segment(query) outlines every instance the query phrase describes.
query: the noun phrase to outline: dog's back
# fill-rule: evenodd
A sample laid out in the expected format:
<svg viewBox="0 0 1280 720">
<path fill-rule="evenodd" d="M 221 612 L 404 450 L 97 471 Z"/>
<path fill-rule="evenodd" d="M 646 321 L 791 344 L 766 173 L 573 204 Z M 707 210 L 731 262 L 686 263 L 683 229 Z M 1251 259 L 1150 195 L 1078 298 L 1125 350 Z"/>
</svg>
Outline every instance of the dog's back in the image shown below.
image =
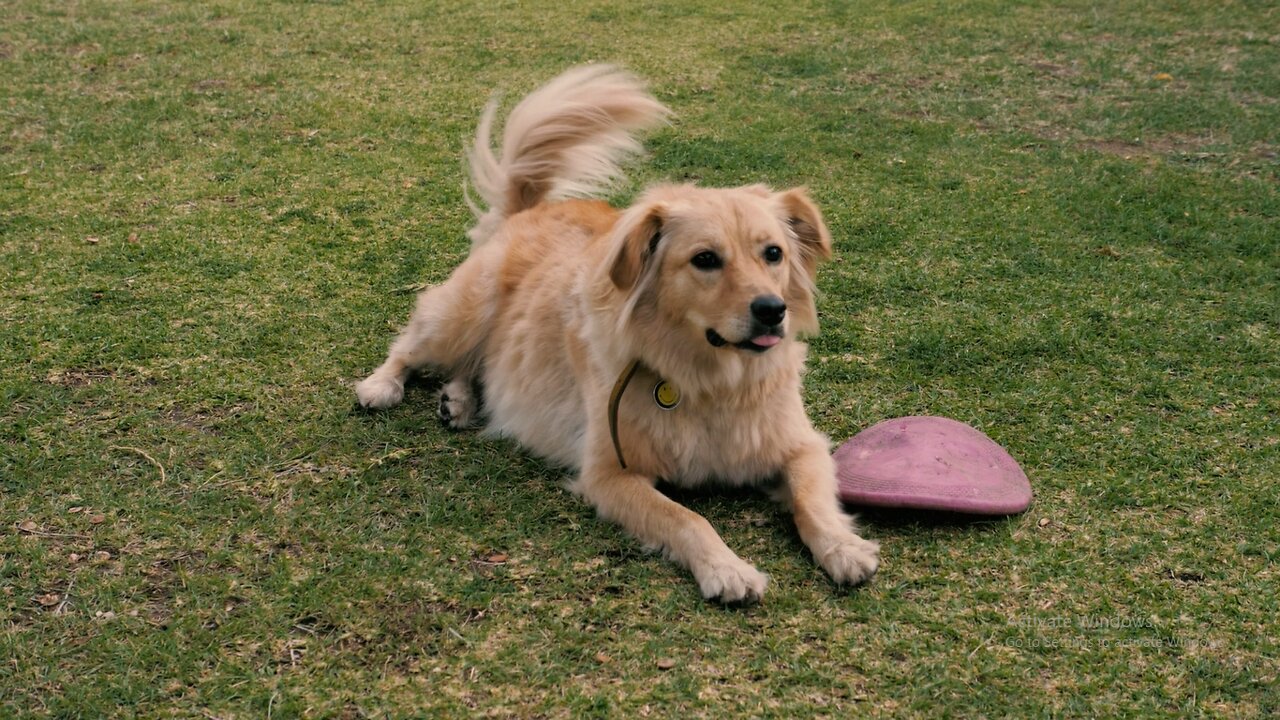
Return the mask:
<svg viewBox="0 0 1280 720">
<path fill-rule="evenodd" d="M 507 219 L 490 242 L 501 247 L 503 256 L 495 280 L 493 323 L 485 344 L 481 375 L 490 432 L 514 438 L 538 455 L 565 467 L 577 467 L 581 459 L 586 413 L 583 406 L 584 383 L 591 374 L 582 338 L 591 319 L 591 298 L 585 288 L 604 251 L 602 240 L 618 218 L 618 212 L 602 201 L 579 199 L 541 204 Z"/>
<path fill-rule="evenodd" d="M 405 380 L 414 368 L 429 366 L 453 374 L 443 391 L 439 408 L 441 419 L 454 428 L 472 423 L 478 406 L 470 388 L 484 368 L 486 348 L 510 340 L 510 323 L 527 315 L 530 309 L 507 304 L 521 284 L 538 281 L 551 285 L 548 272 L 568 283 L 574 262 L 582 262 L 586 239 L 598 236 L 613 222 L 616 212 L 600 201 L 547 202 L 596 194 L 621 177 L 620 162 L 641 149 L 635 135 L 662 122 L 670 112 L 635 77 L 611 65 L 590 65 L 571 69 L 524 98 L 505 119 L 501 146 L 496 153 L 491 144 L 498 104 L 494 100 L 486 107 L 468 155 L 471 182 L 466 198 L 478 222 L 467 232 L 473 241 L 471 256 L 456 270 L 450 282 L 424 293 L 410 322 L 391 349 L 384 364 L 355 388 L 362 406 L 373 408 L 391 407 L 402 400 Z M 543 320 L 555 323 L 556 317 L 544 314 Z M 472 188 L 479 194 L 479 202 L 470 196 Z M 535 225 L 544 232 L 528 231 Z"/>
<path fill-rule="evenodd" d="M 470 202 L 478 223 L 469 231 L 474 251 L 495 255 L 493 272 L 479 275 L 478 281 L 493 283 L 486 291 L 492 322 L 476 363 L 483 383 L 490 431 L 513 437 L 541 456 L 564 465 L 577 465 L 581 452 L 581 390 L 575 386 L 574 352 L 569 337 L 579 331 L 583 313 L 573 305 L 580 296 L 579 278 L 599 251 L 599 240 L 614 223 L 618 212 L 599 200 L 553 201 L 598 194 L 621 177 L 620 163 L 642 149 L 634 135 L 661 122 L 670 112 L 647 92 L 639 80 L 611 65 L 591 65 L 572 69 L 524 98 L 506 118 L 497 154 L 491 145 L 497 103 L 487 105 L 468 155 L 472 185 L 488 208 Z"/>
</svg>

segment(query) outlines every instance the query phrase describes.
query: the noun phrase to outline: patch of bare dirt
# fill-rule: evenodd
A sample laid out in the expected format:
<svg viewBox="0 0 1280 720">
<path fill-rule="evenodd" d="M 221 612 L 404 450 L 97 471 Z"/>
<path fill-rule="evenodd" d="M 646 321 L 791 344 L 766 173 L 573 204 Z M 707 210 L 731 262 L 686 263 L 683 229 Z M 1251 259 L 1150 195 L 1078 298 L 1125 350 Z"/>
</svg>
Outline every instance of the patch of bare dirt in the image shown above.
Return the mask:
<svg viewBox="0 0 1280 720">
<path fill-rule="evenodd" d="M 114 379 L 116 374 L 109 369 L 101 368 L 69 368 L 51 371 L 46 377 L 44 381 L 50 384 L 65 387 L 85 387 L 98 382 Z"/>
<path fill-rule="evenodd" d="M 1039 73 L 1064 78 L 1071 78 L 1078 77 L 1081 73 L 1076 69 L 1067 65 L 1046 61 L 1037 61 L 1029 63 L 1029 67 Z"/>
</svg>

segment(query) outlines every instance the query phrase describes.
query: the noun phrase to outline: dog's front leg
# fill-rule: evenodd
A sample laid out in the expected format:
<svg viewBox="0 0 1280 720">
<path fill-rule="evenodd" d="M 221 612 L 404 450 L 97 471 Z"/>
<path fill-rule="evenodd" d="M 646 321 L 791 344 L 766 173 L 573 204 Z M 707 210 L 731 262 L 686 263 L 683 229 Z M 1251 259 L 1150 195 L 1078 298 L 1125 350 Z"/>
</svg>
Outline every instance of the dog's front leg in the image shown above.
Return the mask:
<svg viewBox="0 0 1280 720">
<path fill-rule="evenodd" d="M 693 573 L 704 597 L 727 603 L 752 603 L 760 600 L 767 584 L 767 577 L 739 557 L 727 546 L 705 518 L 670 499 L 657 490 L 651 478 L 621 470 L 586 470 L 575 485 L 575 489 L 606 519 L 616 522 L 648 546 L 661 549 L 668 558 L 686 567 Z"/>
<path fill-rule="evenodd" d="M 810 548 L 815 559 L 837 583 L 855 585 L 865 581 L 875 574 L 879 561 L 879 547 L 877 543 L 863 539 L 854 530 L 853 519 L 842 510 L 839 503 L 834 463 L 824 442 L 818 440 L 799 449 L 784 467 L 784 483 L 780 493 L 791 508 L 801 540 Z"/>
</svg>

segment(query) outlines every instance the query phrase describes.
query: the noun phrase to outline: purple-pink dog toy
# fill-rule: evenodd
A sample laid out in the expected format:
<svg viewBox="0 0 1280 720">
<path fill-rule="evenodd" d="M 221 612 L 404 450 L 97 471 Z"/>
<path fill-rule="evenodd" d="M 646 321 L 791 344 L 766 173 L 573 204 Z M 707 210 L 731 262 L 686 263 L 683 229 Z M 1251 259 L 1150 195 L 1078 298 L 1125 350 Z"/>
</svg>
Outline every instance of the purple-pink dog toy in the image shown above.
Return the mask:
<svg viewBox="0 0 1280 720">
<path fill-rule="evenodd" d="M 936 510 L 987 515 L 1019 514 L 1030 506 L 1032 493 L 1028 478 L 1011 456 L 983 433 L 961 422 L 941 417 L 914 416 L 883 421 L 861 432 L 841 445 L 834 453 L 841 499 L 855 505 Z"/>
</svg>

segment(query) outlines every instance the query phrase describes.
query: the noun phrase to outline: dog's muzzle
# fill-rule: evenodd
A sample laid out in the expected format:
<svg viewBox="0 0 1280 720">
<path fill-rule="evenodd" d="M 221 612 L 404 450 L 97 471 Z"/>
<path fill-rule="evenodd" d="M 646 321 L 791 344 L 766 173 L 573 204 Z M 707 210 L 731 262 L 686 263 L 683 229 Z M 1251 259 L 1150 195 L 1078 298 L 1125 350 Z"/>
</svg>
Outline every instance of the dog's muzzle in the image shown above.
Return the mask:
<svg viewBox="0 0 1280 720">
<path fill-rule="evenodd" d="M 713 329 L 707 328 L 706 335 L 708 342 L 715 347 L 723 347 L 727 345 L 754 352 L 761 353 L 780 343 L 784 335 L 782 327 L 787 307 L 783 299 L 775 295 L 763 295 L 754 298 L 749 307 L 752 318 L 752 329 L 746 340 L 732 343 Z"/>
</svg>

